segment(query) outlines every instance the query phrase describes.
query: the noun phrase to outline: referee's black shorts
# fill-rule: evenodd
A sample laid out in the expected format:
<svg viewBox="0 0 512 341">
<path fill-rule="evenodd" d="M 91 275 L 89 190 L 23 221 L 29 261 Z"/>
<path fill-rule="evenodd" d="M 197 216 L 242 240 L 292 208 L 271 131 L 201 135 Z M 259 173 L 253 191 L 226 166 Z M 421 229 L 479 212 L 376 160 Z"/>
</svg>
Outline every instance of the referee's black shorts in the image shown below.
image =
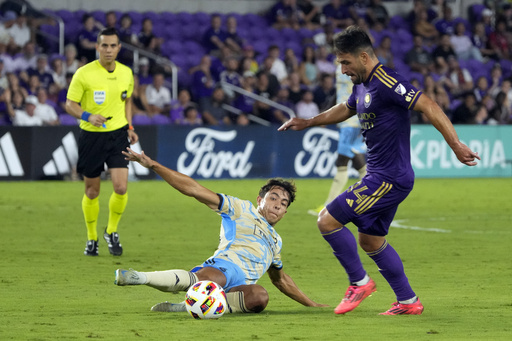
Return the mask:
<svg viewBox="0 0 512 341">
<path fill-rule="evenodd" d="M 81 130 L 78 143 L 78 151 L 79 155 L 77 165 L 77 172 L 89 178 L 94 178 L 99 177 L 104 169 L 105 162 L 109 169 L 114 168 L 128 168 L 128 162 L 125 157 L 121 152 L 126 150 L 130 145 L 127 132 L 128 125 L 115 131 L 103 132 L 92 132 Z"/>
</svg>

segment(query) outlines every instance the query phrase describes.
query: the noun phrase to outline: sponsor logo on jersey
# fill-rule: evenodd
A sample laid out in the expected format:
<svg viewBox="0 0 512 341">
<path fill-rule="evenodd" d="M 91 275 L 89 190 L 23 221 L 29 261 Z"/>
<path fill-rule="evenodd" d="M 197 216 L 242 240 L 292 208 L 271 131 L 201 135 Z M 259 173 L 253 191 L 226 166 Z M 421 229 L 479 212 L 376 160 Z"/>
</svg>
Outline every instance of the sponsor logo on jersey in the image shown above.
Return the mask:
<svg viewBox="0 0 512 341">
<path fill-rule="evenodd" d="M 416 94 L 416 91 L 412 89 L 407 93 L 407 94 L 405 98 L 407 102 L 409 102 L 413 99 L 415 94 Z"/>
</svg>

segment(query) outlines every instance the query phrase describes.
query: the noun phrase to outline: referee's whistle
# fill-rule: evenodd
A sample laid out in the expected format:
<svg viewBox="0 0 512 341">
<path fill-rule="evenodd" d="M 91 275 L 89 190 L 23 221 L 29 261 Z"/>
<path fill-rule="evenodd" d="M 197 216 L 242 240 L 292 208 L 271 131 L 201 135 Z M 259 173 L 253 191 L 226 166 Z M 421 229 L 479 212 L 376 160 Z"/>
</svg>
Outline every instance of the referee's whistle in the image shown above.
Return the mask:
<svg viewBox="0 0 512 341">
<path fill-rule="evenodd" d="M 108 116 L 110 117 L 106 117 L 106 119 L 107 121 L 113 118 L 111 117 L 113 116 Z M 103 128 L 106 128 L 106 124 L 104 122 L 102 125 Z"/>
</svg>

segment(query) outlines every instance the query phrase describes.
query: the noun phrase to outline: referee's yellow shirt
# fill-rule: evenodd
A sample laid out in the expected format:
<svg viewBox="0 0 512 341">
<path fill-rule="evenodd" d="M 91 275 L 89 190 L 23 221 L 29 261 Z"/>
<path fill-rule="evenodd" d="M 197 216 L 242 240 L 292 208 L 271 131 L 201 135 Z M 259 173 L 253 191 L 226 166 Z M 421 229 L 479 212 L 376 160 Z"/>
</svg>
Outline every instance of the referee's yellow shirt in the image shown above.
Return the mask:
<svg viewBox="0 0 512 341">
<path fill-rule="evenodd" d="M 134 83 L 132 70 L 128 67 L 118 62 L 113 72 L 109 72 L 100 64 L 98 59 L 79 68 L 74 75 L 70 84 L 67 94 L 67 98 L 72 101 L 79 103 L 84 111 L 94 114 L 99 114 L 105 117 L 111 116 L 113 118 L 105 122 L 106 128 L 101 127 L 97 127 L 80 119 L 80 128 L 87 131 L 96 132 L 103 132 L 116 130 L 128 124 L 126 117 L 125 107 L 126 99 L 132 96 Z"/>
</svg>

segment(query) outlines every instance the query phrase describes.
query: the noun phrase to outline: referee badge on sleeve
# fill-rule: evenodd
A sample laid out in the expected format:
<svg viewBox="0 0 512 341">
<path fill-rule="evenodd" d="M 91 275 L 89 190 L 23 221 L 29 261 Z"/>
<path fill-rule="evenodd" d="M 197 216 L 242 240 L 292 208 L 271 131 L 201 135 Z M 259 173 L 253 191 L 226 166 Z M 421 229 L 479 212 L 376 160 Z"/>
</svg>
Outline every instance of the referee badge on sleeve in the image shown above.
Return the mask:
<svg viewBox="0 0 512 341">
<path fill-rule="evenodd" d="M 101 91 L 94 91 L 93 95 L 94 101 L 97 105 L 100 105 L 104 103 L 106 98 L 106 92 L 103 90 L 99 90 Z"/>
<path fill-rule="evenodd" d="M 122 92 L 121 95 L 121 100 L 124 101 L 126 100 L 127 96 L 127 90 L 126 90 Z"/>
</svg>

